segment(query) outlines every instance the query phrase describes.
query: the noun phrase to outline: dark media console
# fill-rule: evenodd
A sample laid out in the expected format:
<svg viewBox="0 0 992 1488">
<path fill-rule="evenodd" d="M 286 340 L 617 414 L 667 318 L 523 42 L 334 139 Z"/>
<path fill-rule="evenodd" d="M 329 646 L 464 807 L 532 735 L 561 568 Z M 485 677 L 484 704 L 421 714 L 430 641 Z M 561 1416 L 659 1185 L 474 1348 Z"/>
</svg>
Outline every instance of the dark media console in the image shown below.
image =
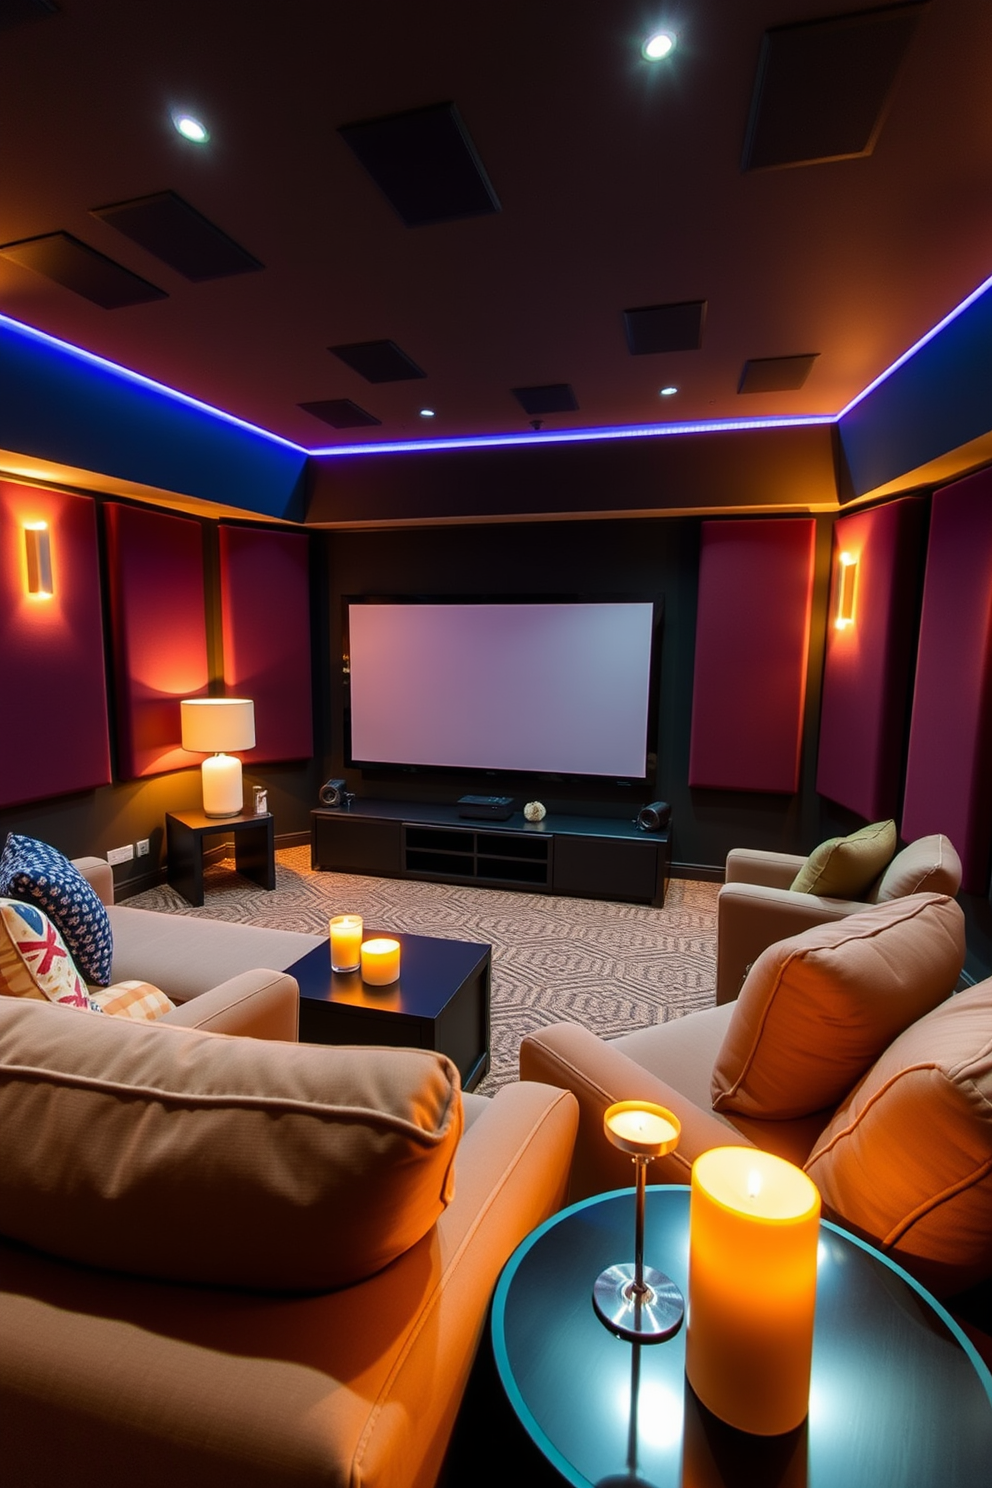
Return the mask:
<svg viewBox="0 0 992 1488">
<path fill-rule="evenodd" d="M 357 800 L 345 807 L 312 811 L 312 868 L 380 876 L 429 879 L 663 906 L 670 866 L 670 828 L 646 833 L 633 820 L 551 814 L 539 823 L 529 823 L 518 810 L 505 821 L 468 824 L 455 806 L 393 801 Z"/>
</svg>

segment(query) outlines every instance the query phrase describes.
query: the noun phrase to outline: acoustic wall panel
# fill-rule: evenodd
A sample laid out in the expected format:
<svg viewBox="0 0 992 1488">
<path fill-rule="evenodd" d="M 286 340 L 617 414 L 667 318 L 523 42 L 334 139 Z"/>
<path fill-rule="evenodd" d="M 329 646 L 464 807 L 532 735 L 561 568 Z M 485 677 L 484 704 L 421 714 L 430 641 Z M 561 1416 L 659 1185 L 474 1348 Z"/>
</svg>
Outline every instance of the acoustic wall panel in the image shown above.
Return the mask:
<svg viewBox="0 0 992 1488">
<path fill-rule="evenodd" d="M 206 636 L 202 528 L 197 521 L 157 511 L 112 503 L 105 506 L 113 634 L 119 776 L 128 780 L 200 764 L 203 758 L 181 749 L 180 700 L 206 693 L 209 676 Z"/>
<path fill-rule="evenodd" d="M 992 469 L 986 469 L 938 491 L 933 496 L 901 828 L 904 840 L 939 832 L 948 835 L 961 856 L 964 870 L 963 886 L 967 891 L 984 893 L 988 889 L 990 845 L 992 841 L 992 635 Z"/>
<path fill-rule="evenodd" d="M 255 707 L 256 747 L 241 756 L 246 762 L 281 761 L 311 758 L 313 748 L 309 581 L 309 541 L 304 534 L 221 525 L 219 529 L 220 577 L 225 694 L 253 699 Z"/>
<path fill-rule="evenodd" d="M 920 500 L 905 499 L 842 518 L 835 523 L 821 711 L 816 790 L 822 795 L 871 821 L 897 816 L 915 634 L 924 504 Z M 841 555 L 853 561 L 853 618 L 840 628 L 836 625 L 844 576 Z"/>
<path fill-rule="evenodd" d="M 7 806 L 107 785 L 111 777 L 95 504 L 89 498 L 0 481 L 0 694 L 3 699 L 3 725 L 0 729 L 0 804 Z M 51 597 L 29 594 L 24 525 L 41 522 L 47 523 L 52 579 Z"/>
<path fill-rule="evenodd" d="M 746 791 L 795 792 L 798 786 L 813 579 L 815 522 L 804 519 L 704 521 L 702 529 L 689 773 L 689 786 Z"/>
</svg>

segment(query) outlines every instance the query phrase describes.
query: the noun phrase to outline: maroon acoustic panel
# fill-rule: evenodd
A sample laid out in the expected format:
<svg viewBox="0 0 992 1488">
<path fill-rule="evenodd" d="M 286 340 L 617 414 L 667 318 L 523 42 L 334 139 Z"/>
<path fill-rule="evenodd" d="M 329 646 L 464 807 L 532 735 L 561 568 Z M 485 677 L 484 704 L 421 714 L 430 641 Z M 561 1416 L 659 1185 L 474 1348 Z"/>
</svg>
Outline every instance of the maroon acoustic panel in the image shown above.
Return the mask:
<svg viewBox="0 0 992 1488">
<path fill-rule="evenodd" d="M 964 889 L 984 893 L 989 884 L 989 860 L 992 837 L 992 631 L 992 469 L 987 469 L 933 493 L 901 830 L 904 840 L 939 832 L 948 835 L 962 858 Z"/>
<path fill-rule="evenodd" d="M 109 783 L 111 773 L 95 504 L 89 498 L 0 481 L 0 692 L 3 698 L 3 722 L 0 731 L 0 804 L 12 805 L 94 788 Z M 45 522 L 51 579 L 50 596 L 30 593 L 25 526 Z"/>
<path fill-rule="evenodd" d="M 313 751 L 309 578 L 309 541 L 305 534 L 221 525 L 219 530 L 221 599 L 225 692 L 254 700 L 256 748 L 241 755 L 246 762 L 283 761 L 311 758 Z"/>
<path fill-rule="evenodd" d="M 703 522 L 702 529 L 689 773 L 690 786 L 744 791 L 795 792 L 798 787 L 813 578 L 815 522 L 805 518 Z"/>
<path fill-rule="evenodd" d="M 111 610 L 113 629 L 119 775 L 124 779 L 140 778 L 202 763 L 202 756 L 181 749 L 180 700 L 206 694 L 209 675 L 206 637 L 202 529 L 198 521 L 157 511 L 111 503 L 106 508 Z"/>
<path fill-rule="evenodd" d="M 835 523 L 822 697 L 816 788 L 819 793 L 871 821 L 897 816 L 911 676 L 924 506 L 920 500 L 905 499 L 842 518 Z M 852 614 L 841 615 L 842 590 L 849 585 Z"/>
</svg>

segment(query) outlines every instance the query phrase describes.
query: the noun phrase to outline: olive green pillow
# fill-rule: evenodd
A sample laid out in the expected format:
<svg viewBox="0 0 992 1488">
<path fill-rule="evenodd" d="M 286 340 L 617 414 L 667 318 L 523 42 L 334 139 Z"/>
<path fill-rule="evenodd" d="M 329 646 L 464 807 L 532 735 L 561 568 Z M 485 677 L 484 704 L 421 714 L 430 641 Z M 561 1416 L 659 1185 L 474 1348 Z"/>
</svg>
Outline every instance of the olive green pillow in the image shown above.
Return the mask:
<svg viewBox="0 0 992 1488">
<path fill-rule="evenodd" d="M 830 897 L 855 899 L 868 891 L 892 859 L 897 845 L 897 833 L 893 820 L 868 825 L 847 837 L 830 839 L 819 846 L 807 859 L 790 887 L 795 891 Z"/>
</svg>

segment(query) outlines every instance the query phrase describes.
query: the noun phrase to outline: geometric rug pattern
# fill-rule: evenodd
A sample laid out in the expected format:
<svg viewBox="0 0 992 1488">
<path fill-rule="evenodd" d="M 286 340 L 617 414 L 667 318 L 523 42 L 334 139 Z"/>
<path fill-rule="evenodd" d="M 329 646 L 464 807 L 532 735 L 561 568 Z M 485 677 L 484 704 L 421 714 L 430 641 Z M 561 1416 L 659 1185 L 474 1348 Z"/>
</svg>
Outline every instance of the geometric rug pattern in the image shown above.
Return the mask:
<svg viewBox="0 0 992 1488">
<path fill-rule="evenodd" d="M 414 880 L 389 879 L 311 870 L 309 845 L 277 850 L 275 891 L 267 891 L 236 874 L 233 858 L 205 866 L 205 906 L 195 910 L 166 884 L 127 899 L 130 906 L 178 914 L 326 934 L 329 916 L 347 911 L 362 914 L 367 932 L 396 931 L 487 943 L 492 947 L 491 1071 L 477 1091 L 485 1095 L 517 1076 L 517 1052 L 524 1034 L 561 1019 L 579 1023 L 606 1038 L 683 1016 L 715 1002 L 716 910 L 718 883 L 671 878 L 664 908 Z"/>
</svg>

